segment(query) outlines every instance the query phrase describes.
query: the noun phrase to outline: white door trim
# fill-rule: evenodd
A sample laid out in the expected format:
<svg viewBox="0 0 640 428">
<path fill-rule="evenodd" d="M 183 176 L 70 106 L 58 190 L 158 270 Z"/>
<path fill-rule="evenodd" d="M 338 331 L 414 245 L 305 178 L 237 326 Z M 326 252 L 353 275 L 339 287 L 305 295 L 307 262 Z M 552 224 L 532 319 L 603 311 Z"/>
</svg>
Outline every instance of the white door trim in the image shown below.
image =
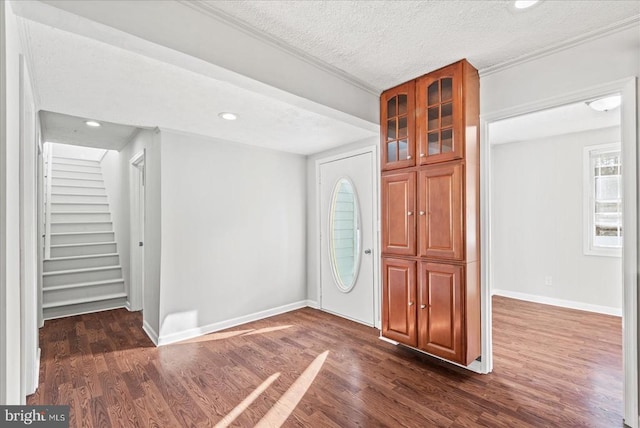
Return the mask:
<svg viewBox="0 0 640 428">
<path fill-rule="evenodd" d="M 135 238 L 130 240 L 130 270 L 131 277 L 129 295 L 129 310 L 134 311 L 143 310 L 144 267 L 144 255 L 139 257 L 139 237 L 144 235 L 144 227 L 140 224 L 141 206 L 144 207 L 144 200 L 141 200 L 141 176 L 144 181 L 144 173 L 145 149 L 134 155 L 130 160 L 130 169 L 129 173 L 130 181 L 130 238 Z"/>
<path fill-rule="evenodd" d="M 626 424 L 633 428 L 637 428 L 639 423 L 638 412 L 638 326 L 637 260 L 638 230 L 637 217 L 638 201 L 637 170 L 638 166 L 637 149 L 637 107 L 636 77 L 630 77 L 558 96 L 481 115 L 481 149 L 481 250 L 482 258 L 481 262 L 482 330 L 482 373 L 489 373 L 493 368 L 492 344 L 491 297 L 492 274 L 491 269 L 491 192 L 492 168 L 488 128 L 489 123 L 507 118 L 618 92 L 622 94 L 621 121 L 621 133 L 624 168 L 623 169 L 624 193 L 624 227 L 625 233 L 623 255 L 623 346 L 624 368 L 624 419 Z"/>
<path fill-rule="evenodd" d="M 377 211 L 373 215 L 374 233 L 375 233 L 372 258 L 373 257 L 374 302 L 374 327 L 381 329 L 380 301 L 381 296 L 380 279 L 380 247 L 379 236 L 380 224 L 379 220 L 380 216 L 379 185 L 378 168 L 379 162 L 377 145 L 373 144 L 367 146 L 342 153 L 328 156 L 315 160 L 316 208 L 317 217 L 315 227 L 316 236 L 319 237 L 317 244 L 317 264 L 318 268 L 317 277 L 317 285 L 318 307 L 322 308 L 322 296 L 321 292 L 322 280 L 321 265 L 322 261 L 321 238 L 321 203 L 320 168 L 322 164 L 344 159 L 364 154 L 371 153 L 373 193 L 372 197 Z"/>
</svg>

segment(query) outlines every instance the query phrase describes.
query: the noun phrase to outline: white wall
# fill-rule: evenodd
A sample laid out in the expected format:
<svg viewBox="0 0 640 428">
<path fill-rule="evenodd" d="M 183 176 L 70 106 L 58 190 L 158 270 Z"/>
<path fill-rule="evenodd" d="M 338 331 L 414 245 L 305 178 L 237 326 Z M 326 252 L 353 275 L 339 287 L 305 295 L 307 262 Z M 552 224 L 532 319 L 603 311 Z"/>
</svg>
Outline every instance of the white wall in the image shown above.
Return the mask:
<svg viewBox="0 0 640 428">
<path fill-rule="evenodd" d="M 614 127 L 523 142 L 497 145 L 492 147 L 492 258 L 493 290 L 506 295 L 518 293 L 568 301 L 574 306 L 620 314 L 622 309 L 622 258 L 585 255 L 583 249 L 583 148 L 587 146 L 621 141 L 619 127 Z M 545 277 L 552 277 L 552 286 L 545 285 Z"/>
<path fill-rule="evenodd" d="M 51 143 L 54 147 L 54 156 L 67 157 L 72 157 L 80 159 L 100 161 L 105 153 L 105 149 L 100 149 L 75 145 L 55 143 Z"/>
<path fill-rule="evenodd" d="M 2 118 L 0 129 L 0 349 L 0 404 L 20 404 L 25 401 L 21 386 L 21 322 L 20 277 L 20 202 L 19 198 L 20 98 L 19 89 L 20 85 L 19 68 L 20 48 L 16 20 L 8 3 L 3 1 L 0 5 L 3 11 L 0 21 L 0 32 L 4 34 L 0 44 L 0 65 L 3 74 L 0 79 Z"/>
<path fill-rule="evenodd" d="M 146 281 L 143 299 L 143 317 L 147 328 L 153 329 L 151 333 L 157 337 L 159 324 L 160 250 L 160 185 L 159 134 L 153 130 L 140 130 L 121 151 L 108 151 L 101 163 L 103 175 L 108 196 L 117 245 L 128 297 L 131 298 L 131 258 L 131 223 L 130 219 L 131 209 L 130 205 L 131 191 L 131 168 L 130 161 L 133 156 L 144 150 L 147 152 L 146 167 L 147 185 L 145 198 L 148 211 L 146 219 L 147 225 L 147 233 L 145 247 L 145 277 Z"/>
<path fill-rule="evenodd" d="M 316 154 L 307 157 L 306 174 L 306 193 L 307 215 L 307 264 L 306 287 L 307 299 L 314 304 L 319 304 L 319 297 L 318 293 L 319 287 L 319 256 L 320 244 L 318 231 L 320 227 L 319 225 L 317 197 L 317 180 L 318 172 L 316 169 L 316 161 L 323 158 L 338 155 L 373 145 L 379 145 L 379 140 L 374 137 L 343 146 L 337 149 L 333 149 Z M 374 219 L 379 219 L 379 213 L 375 213 Z M 379 255 L 379 249 L 374 252 Z"/>
<path fill-rule="evenodd" d="M 509 114 L 520 114 L 527 110 L 528 105 L 544 102 L 560 96 L 567 96 L 605 84 L 640 76 L 640 49 L 639 26 L 637 21 L 630 26 L 617 32 L 536 58 L 489 74 L 481 72 L 480 83 L 480 105 L 481 117 L 497 117 Z M 486 329 L 489 316 L 485 310 L 483 338 L 483 350 L 487 350 L 487 338 L 491 335 Z M 632 410 L 629 404 L 625 410 L 626 423 L 638 424 L 637 415 L 628 413 Z M 625 359 L 630 361 L 637 356 L 637 349 L 624 349 Z M 625 397 L 631 397 L 632 382 L 626 381 L 625 386 Z M 638 134 L 637 129 L 640 118 L 640 108 L 637 108 L 638 119 L 635 124 L 636 138 Z M 481 139 L 481 147 L 486 147 L 487 141 Z M 637 101 L 640 101 L 640 86 L 638 86 L 638 94 Z M 629 131 L 622 129 L 624 136 Z M 632 329 L 638 331 L 637 325 Z M 632 393 L 637 397 L 637 391 Z M 632 122 L 625 122 L 633 126 Z"/>
<path fill-rule="evenodd" d="M 215 328 L 220 323 L 262 312 L 304 304 L 306 297 L 305 281 L 306 261 L 305 157 L 161 130 L 162 172 L 161 204 L 162 220 L 160 343 Z"/>
</svg>

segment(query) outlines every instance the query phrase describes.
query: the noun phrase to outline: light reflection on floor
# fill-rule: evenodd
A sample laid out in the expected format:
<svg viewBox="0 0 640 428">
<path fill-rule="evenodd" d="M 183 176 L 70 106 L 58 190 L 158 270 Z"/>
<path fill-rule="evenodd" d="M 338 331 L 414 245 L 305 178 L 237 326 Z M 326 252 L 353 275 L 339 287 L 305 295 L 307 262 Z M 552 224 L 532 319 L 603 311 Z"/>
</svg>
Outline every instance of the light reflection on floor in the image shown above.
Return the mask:
<svg viewBox="0 0 640 428">
<path fill-rule="evenodd" d="M 287 329 L 293 327 L 292 325 L 285 325 L 281 326 L 268 327 L 259 329 L 253 329 L 230 331 L 216 332 L 178 342 L 176 344 L 185 344 L 205 342 L 220 340 L 238 336 L 252 335 L 259 334 L 267 333 Z"/>
<path fill-rule="evenodd" d="M 265 415 L 255 426 L 256 428 L 276 427 L 280 427 L 290 415 L 296 407 L 310 387 L 327 359 L 329 351 L 327 350 L 316 357 L 313 361 L 278 400 Z M 219 422 L 215 426 L 215 428 L 225 428 L 230 425 L 233 421 L 257 399 L 259 395 L 263 392 L 279 377 L 281 373 L 275 373 L 266 380 L 251 393 Z"/>
</svg>

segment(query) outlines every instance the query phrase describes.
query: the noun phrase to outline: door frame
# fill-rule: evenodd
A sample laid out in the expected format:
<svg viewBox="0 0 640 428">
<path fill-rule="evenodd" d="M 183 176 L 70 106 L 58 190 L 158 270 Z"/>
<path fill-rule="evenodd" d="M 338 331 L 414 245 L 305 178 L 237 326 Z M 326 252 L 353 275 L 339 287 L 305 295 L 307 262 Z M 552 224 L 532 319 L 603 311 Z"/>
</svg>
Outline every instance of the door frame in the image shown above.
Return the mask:
<svg viewBox="0 0 640 428">
<path fill-rule="evenodd" d="M 145 254 L 144 240 L 145 206 L 145 164 L 146 152 L 144 149 L 136 154 L 130 159 L 130 199 L 130 257 L 131 277 L 129 295 L 129 310 L 134 311 L 144 310 L 144 298 L 143 300 L 145 272 L 144 266 Z M 142 251 L 139 251 L 139 242 L 143 242 Z"/>
<path fill-rule="evenodd" d="M 493 370 L 492 323 L 491 287 L 493 282 L 491 267 L 492 263 L 491 247 L 492 193 L 492 171 L 491 148 L 489 144 L 489 124 L 499 120 L 573 103 L 614 93 L 620 93 L 622 97 L 620 129 L 624 167 L 623 171 L 624 201 L 623 228 L 625 232 L 623 250 L 623 382 L 624 422 L 633 428 L 637 428 L 639 423 L 638 406 L 638 293 L 637 289 L 638 223 L 637 205 L 639 198 L 638 193 L 637 176 L 638 161 L 637 154 L 637 91 L 636 77 L 630 77 L 531 103 L 524 104 L 480 116 L 481 140 L 480 144 L 481 166 L 480 200 L 481 212 L 481 294 L 482 350 L 481 373 L 488 373 Z"/>
<path fill-rule="evenodd" d="M 327 163 L 345 159 L 356 156 L 371 153 L 372 187 L 372 199 L 375 210 L 373 214 L 374 236 L 372 247 L 374 292 L 374 327 L 380 329 L 381 327 L 381 315 L 380 260 L 380 197 L 378 166 L 379 165 L 378 148 L 378 144 L 372 144 L 363 147 L 332 155 L 325 156 L 315 160 L 315 171 L 316 211 L 317 215 L 315 227 L 316 235 L 319 238 L 317 244 L 317 288 L 318 308 L 322 308 L 322 241 L 321 218 L 322 214 L 321 209 L 321 165 Z"/>
</svg>

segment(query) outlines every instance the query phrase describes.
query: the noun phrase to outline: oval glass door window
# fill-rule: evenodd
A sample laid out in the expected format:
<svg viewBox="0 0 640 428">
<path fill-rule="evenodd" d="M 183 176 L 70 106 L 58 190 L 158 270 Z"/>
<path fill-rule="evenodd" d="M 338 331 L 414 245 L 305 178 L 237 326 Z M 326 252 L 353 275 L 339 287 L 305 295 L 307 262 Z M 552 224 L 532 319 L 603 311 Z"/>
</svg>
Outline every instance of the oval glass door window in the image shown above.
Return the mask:
<svg viewBox="0 0 640 428">
<path fill-rule="evenodd" d="M 360 250 L 361 244 L 359 204 L 355 188 L 349 178 L 340 178 L 334 187 L 330 209 L 329 234 L 329 247 L 332 270 L 336 285 L 340 291 L 347 293 L 354 287 L 358 275 L 360 264 Z"/>
</svg>

